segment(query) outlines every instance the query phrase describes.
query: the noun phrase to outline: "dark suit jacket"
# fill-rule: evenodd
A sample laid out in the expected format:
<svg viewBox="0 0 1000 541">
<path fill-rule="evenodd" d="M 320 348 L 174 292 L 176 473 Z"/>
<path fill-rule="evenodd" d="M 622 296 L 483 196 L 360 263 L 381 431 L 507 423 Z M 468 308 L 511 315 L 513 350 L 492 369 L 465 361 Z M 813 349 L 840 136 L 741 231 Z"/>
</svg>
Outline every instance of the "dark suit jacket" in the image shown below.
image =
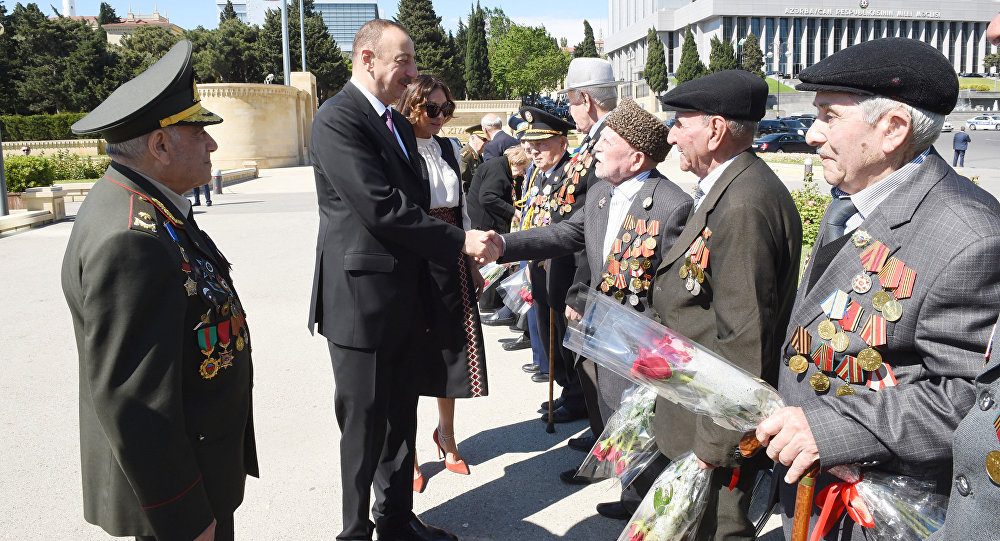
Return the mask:
<svg viewBox="0 0 1000 541">
<path fill-rule="evenodd" d="M 192 539 L 204 530 L 214 518 L 231 514 L 242 501 L 246 474 L 258 475 L 251 408 L 252 370 L 249 337 L 242 307 L 230 278 L 228 262 L 209 239 L 142 176 L 114 161 L 81 205 L 63 261 L 62 286 L 73 319 L 80 364 L 80 429 L 85 519 L 116 536 L 154 535 L 163 540 Z M 233 355 L 230 367 L 222 368 L 222 347 L 216 343 L 207 365 L 195 328 L 212 329 L 228 343 L 227 352 Z M 213 374 L 209 380 L 200 373 L 203 368 Z M 190 291 L 184 286 L 189 277 L 194 281 Z"/>
<path fill-rule="evenodd" d="M 948 493 L 952 456 L 951 447 L 954 430 L 977 398 L 972 380 L 983 370 L 983 356 L 1000 300 L 1000 267 L 994 263 L 1000 258 L 1000 205 L 994 197 L 955 172 L 933 149 L 918 169 L 867 217 L 859 228 L 887 246 L 890 254 L 917 272 L 911 297 L 899 301 L 903 308 L 901 320 L 886 323 L 886 345 L 878 348 L 884 362 L 891 367 L 899 385 L 875 392 L 863 385 L 853 385 L 857 394 L 846 401 L 832 391 L 844 382 L 833 376 L 830 391 L 821 395 L 812 389 L 808 380 L 817 370 L 813 364 L 801 375 L 781 369 L 779 390 L 788 405 L 803 407 L 819 449 L 822 465 L 872 462 L 878 470 L 938 480 L 941 493 Z M 789 344 L 791 332 L 799 325 L 811 332 L 813 346 L 821 342 L 815 329 L 824 316 L 819 304 L 835 289 L 845 290 L 869 314 L 877 314 L 870 299 L 880 288 L 877 280 L 869 293 L 858 294 L 851 290 L 852 278 L 863 271 L 859 255 L 862 249 L 843 242 L 823 270 L 816 265 L 823 248 L 815 248 L 798 292 L 783 351 L 785 361 L 795 353 Z M 867 346 L 860 336 L 860 332 L 849 333 L 850 345 L 844 354 L 854 356 Z"/>
<path fill-rule="evenodd" d="M 467 200 L 467 208 L 473 229 L 492 230 L 502 233 L 509 232 L 511 220 L 515 212 L 513 201 L 514 179 L 511 173 L 509 162 L 507 156 L 502 156 L 478 167 L 470 185 Z"/>
<path fill-rule="evenodd" d="M 492 139 L 484 145 L 482 151 L 484 164 L 487 161 L 502 155 L 506 149 L 519 144 L 517 139 L 505 132 L 501 129 L 493 135 Z"/>
<path fill-rule="evenodd" d="M 960 131 L 954 134 L 953 141 L 953 146 L 954 150 L 967 150 L 969 142 L 971 141 L 971 137 L 963 131 Z"/>
<path fill-rule="evenodd" d="M 662 324 L 701 344 L 751 373 L 759 375 L 773 384 L 776 380 L 780 349 L 791 308 L 797 280 L 802 238 L 800 217 L 787 189 L 767 165 L 749 150 L 736 157 L 705 197 L 654 275 L 652 304 Z M 671 459 L 690 449 L 708 463 L 728 467 L 739 466 L 734 450 L 742 434 L 722 429 L 707 417 L 700 417 L 663 399 L 658 399 L 653 423 L 659 449 Z M 706 227 L 712 231 L 707 243 L 710 253 L 701 293 L 692 296 L 678 273 L 691 244 Z"/>
<path fill-rule="evenodd" d="M 397 334 L 397 329 L 420 324 L 421 296 L 428 290 L 427 260 L 448 267 L 455 267 L 464 241 L 464 231 L 427 215 L 430 202 L 429 187 L 420 177 L 419 158 L 412 127 L 402 115 L 393 110 L 393 122 L 407 149 L 409 160 L 385 124 L 359 89 L 349 82 L 342 91 L 321 106 L 314 121 L 310 148 L 316 181 L 320 219 L 309 325 L 318 324 L 320 333 L 337 345 L 360 348 L 374 348 Z"/>
</svg>

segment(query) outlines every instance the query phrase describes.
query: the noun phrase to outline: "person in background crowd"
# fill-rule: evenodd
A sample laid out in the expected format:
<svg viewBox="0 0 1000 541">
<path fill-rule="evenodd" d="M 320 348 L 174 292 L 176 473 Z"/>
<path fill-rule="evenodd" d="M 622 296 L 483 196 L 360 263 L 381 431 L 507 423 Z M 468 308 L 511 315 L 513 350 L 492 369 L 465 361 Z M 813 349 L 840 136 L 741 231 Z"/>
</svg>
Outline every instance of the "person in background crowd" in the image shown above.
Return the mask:
<svg viewBox="0 0 1000 541">
<path fill-rule="evenodd" d="M 503 123 L 499 116 L 493 113 L 490 113 L 483 116 L 481 123 L 482 130 L 490 140 L 484 145 L 482 153 L 484 162 L 502 155 L 505 150 L 510 147 L 518 144 L 518 140 L 503 131 L 502 127 Z"/>
<path fill-rule="evenodd" d="M 971 141 L 971 137 L 965 132 L 966 128 L 965 125 L 962 125 L 959 132 L 956 132 L 953 138 L 953 146 L 954 154 L 952 166 L 964 167 L 964 160 L 968 145 Z"/>
<path fill-rule="evenodd" d="M 461 149 L 460 155 L 462 187 L 464 193 L 468 193 L 471 181 L 477 169 L 483 162 L 482 150 L 487 141 L 486 136 L 479 125 L 470 127 L 465 130 L 469 135 L 468 141 Z"/>
</svg>

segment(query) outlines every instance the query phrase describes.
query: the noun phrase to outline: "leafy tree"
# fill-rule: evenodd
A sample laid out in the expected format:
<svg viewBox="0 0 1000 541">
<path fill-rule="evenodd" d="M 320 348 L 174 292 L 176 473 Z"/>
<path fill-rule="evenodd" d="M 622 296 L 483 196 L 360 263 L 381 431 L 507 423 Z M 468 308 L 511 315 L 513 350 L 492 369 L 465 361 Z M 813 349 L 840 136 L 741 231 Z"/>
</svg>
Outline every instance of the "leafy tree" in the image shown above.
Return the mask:
<svg viewBox="0 0 1000 541">
<path fill-rule="evenodd" d="M 460 80 L 455 57 L 441 23 L 441 18 L 436 16 L 431 0 L 399 0 L 398 11 L 396 20 L 407 29 L 414 44 L 417 67 L 420 72 L 436 75 L 444 80 L 450 88 L 462 88 L 466 85 Z"/>
<path fill-rule="evenodd" d="M 713 73 L 726 70 L 737 69 L 737 64 L 734 50 L 731 43 L 727 42 L 723 42 L 717 37 L 713 37 L 711 41 L 711 46 L 709 71 Z"/>
<path fill-rule="evenodd" d="M 682 52 L 679 66 L 676 75 L 677 84 L 681 84 L 705 75 L 709 72 L 700 60 L 697 49 L 690 27 L 687 27 L 682 48 Z"/>
<path fill-rule="evenodd" d="M 112 6 L 106 2 L 101 2 L 97 21 L 99 27 L 105 24 L 116 22 L 120 20 Z"/>
<path fill-rule="evenodd" d="M 455 89 L 451 89 L 456 99 L 461 99 L 465 97 L 467 93 L 465 86 L 465 72 L 466 68 L 465 63 L 468 40 L 468 28 L 465 23 L 465 19 L 459 18 L 458 29 L 453 37 L 449 31 L 449 39 L 451 46 L 455 52 L 454 59 L 454 63 L 457 74 L 458 73 L 463 84 L 462 92 L 458 93 Z M 473 15 L 470 13 L 469 18 Z"/>
<path fill-rule="evenodd" d="M 996 53 L 992 53 L 985 56 L 983 60 L 984 69 L 988 71 L 991 68 L 996 68 L 1000 71 L 1000 54 Z"/>
<path fill-rule="evenodd" d="M 148 63 L 136 71 L 136 74 L 140 73 L 158 60 L 180 40 L 181 36 L 176 35 L 166 28 L 161 26 L 146 26 L 138 28 L 131 36 L 124 37 L 121 41 L 122 47 L 146 55 Z"/>
<path fill-rule="evenodd" d="M 668 73 L 669 71 L 666 65 L 664 47 L 655 30 L 651 27 L 647 34 L 647 56 L 646 65 L 644 71 L 644 77 L 648 85 L 652 91 L 658 94 L 668 89 L 669 84 Z"/>
<path fill-rule="evenodd" d="M 575 46 L 574 51 L 574 57 L 578 58 L 587 57 L 599 57 L 596 47 L 596 44 L 592 27 L 588 21 L 584 19 L 583 23 L 584 27 L 584 36 L 583 41 Z"/>
<path fill-rule="evenodd" d="M 489 57 L 494 85 L 503 96 L 512 98 L 540 92 L 544 89 L 555 87 L 565 75 L 570 60 L 568 55 L 559 50 L 556 42 L 547 32 L 544 27 L 528 27 L 515 24 L 506 17 L 500 9 L 492 12 L 490 24 L 490 38 Z"/>
<path fill-rule="evenodd" d="M 195 80 L 200 83 L 210 83 L 219 82 L 219 70 L 217 66 L 219 58 L 217 39 L 218 30 L 207 30 L 200 24 L 197 28 L 185 31 L 183 38 L 192 41 L 192 63 L 195 74 Z"/>
<path fill-rule="evenodd" d="M 742 64 L 739 68 L 752 73 L 764 78 L 764 73 L 761 68 L 764 65 L 763 54 L 759 44 L 758 39 L 753 33 L 749 33 L 742 47 Z"/>
<path fill-rule="evenodd" d="M 559 41 L 561 47 L 568 47 L 568 39 L 565 37 L 561 37 Z"/>
<path fill-rule="evenodd" d="M 493 90 L 491 82 L 492 78 L 487 43 L 485 13 L 478 3 L 476 7 L 470 14 L 467 42 L 465 52 L 465 78 L 467 94 L 470 99 L 485 99 L 491 97 Z"/>
<path fill-rule="evenodd" d="M 235 10 L 231 0 L 227 0 L 226 4 L 220 15 L 219 23 L 221 24 L 229 20 L 238 20 L 238 16 Z"/>
<path fill-rule="evenodd" d="M 13 75 L 18 61 L 13 55 L 16 44 L 9 34 L 0 36 L 0 73 Z M 14 88 L 14 79 L 10 76 L 1 76 L 0 81 L 0 111 L 9 112 L 15 111 L 17 101 Z M 0 1 L 0 24 L 4 25 L 8 34 L 13 31 L 6 8 L 1 0 Z"/>
<path fill-rule="evenodd" d="M 262 82 L 267 73 L 262 73 L 260 58 L 260 49 L 258 45 L 260 31 L 258 27 L 245 24 L 238 19 L 229 19 L 220 23 L 218 29 L 213 32 L 212 41 L 207 45 L 211 46 L 213 70 L 219 82 Z M 206 55 L 202 55 L 198 60 L 204 60 Z"/>
</svg>

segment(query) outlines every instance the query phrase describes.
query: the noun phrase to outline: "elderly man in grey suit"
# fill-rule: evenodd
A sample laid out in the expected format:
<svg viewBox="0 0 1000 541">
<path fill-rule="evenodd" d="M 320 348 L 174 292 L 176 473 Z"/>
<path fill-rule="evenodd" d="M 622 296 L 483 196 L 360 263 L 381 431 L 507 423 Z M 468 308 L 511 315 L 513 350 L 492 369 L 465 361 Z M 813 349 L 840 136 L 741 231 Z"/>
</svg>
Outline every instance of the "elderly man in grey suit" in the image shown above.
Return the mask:
<svg viewBox="0 0 1000 541">
<path fill-rule="evenodd" d="M 795 498 L 795 483 L 817 460 L 822 468 L 854 463 L 869 471 L 908 476 L 933 483 L 938 494 L 969 493 L 969 480 L 962 475 L 952 478 L 952 437 L 959 422 L 977 401 L 972 379 L 983 370 L 983 356 L 1000 300 L 1000 206 L 995 198 L 955 172 L 930 146 L 957 100 L 958 81 L 950 62 L 932 47 L 919 41 L 892 38 L 871 41 L 847 48 L 800 72 L 799 90 L 814 90 L 818 117 L 806 137 L 816 147 L 835 198 L 823 218 L 820 233 L 798 291 L 784 348 L 779 390 L 788 405 L 758 425 L 757 438 L 768 445 L 767 454 L 778 463 L 775 478 L 784 509 L 788 537 Z M 845 516 L 828 524 L 826 539 L 867 539 L 864 529 Z M 819 490 L 837 479 L 821 473 L 815 486 Z M 813 505 L 813 526 L 819 510 Z"/>
</svg>

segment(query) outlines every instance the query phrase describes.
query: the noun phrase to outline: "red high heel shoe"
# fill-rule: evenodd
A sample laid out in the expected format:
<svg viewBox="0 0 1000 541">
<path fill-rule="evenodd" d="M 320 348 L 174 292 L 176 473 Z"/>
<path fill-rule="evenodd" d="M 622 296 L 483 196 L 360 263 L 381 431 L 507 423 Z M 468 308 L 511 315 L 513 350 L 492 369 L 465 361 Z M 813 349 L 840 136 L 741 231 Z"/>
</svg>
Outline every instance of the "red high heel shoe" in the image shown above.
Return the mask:
<svg viewBox="0 0 1000 541">
<path fill-rule="evenodd" d="M 438 454 L 439 458 L 445 458 L 445 466 L 447 470 L 464 475 L 469 475 L 470 473 L 469 469 L 466 463 L 463 459 L 459 458 L 457 462 L 452 463 L 447 460 L 447 454 L 444 450 L 439 440 L 444 440 L 453 439 L 454 435 L 453 434 L 447 435 L 441 434 L 438 428 L 435 428 L 432 438 L 438 449 Z"/>
<path fill-rule="evenodd" d="M 418 465 L 415 463 L 414 467 L 415 471 L 418 475 L 413 478 L 413 491 L 418 493 L 422 493 L 424 491 L 426 484 L 425 478 L 420 470 Z"/>
</svg>

